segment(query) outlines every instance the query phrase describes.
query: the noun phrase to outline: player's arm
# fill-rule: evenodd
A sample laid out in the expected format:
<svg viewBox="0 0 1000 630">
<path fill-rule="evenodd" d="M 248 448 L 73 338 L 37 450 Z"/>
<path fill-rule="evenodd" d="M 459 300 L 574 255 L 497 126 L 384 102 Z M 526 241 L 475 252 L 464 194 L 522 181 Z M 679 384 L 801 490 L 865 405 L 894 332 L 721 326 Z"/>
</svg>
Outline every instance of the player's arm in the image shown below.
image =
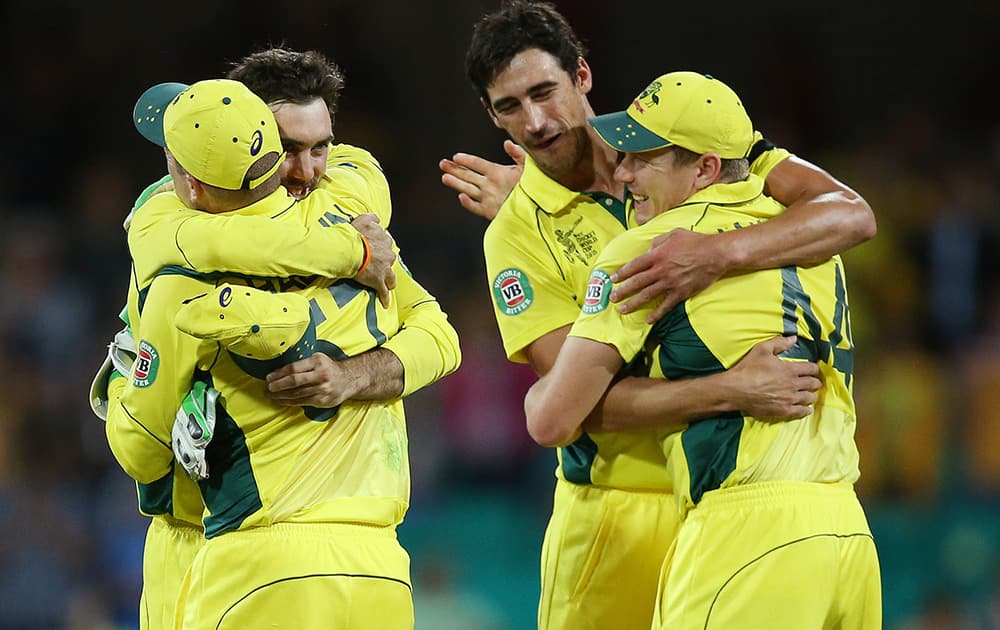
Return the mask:
<svg viewBox="0 0 1000 630">
<path fill-rule="evenodd" d="M 616 287 L 610 299 L 621 303 L 622 312 L 631 312 L 663 295 L 663 302 L 650 313 L 650 321 L 656 320 L 680 302 L 708 286 L 722 276 L 791 265 L 808 265 L 828 258 L 874 237 L 877 225 L 871 207 L 858 193 L 817 166 L 794 156 L 783 158 L 766 173 L 766 192 L 788 208 L 782 214 L 764 223 L 711 235 L 677 229 L 662 235 L 654 240 L 648 252 L 621 267 L 613 276 Z M 766 154 L 757 159 L 767 161 Z"/>
<path fill-rule="evenodd" d="M 599 402 L 604 392 L 624 363 L 616 348 L 610 345 L 579 337 L 567 337 L 552 369 L 532 386 L 525 398 L 525 409 L 528 432 L 537 443 L 548 447 L 564 446 L 576 440 L 581 435 L 581 424 Z"/>
<path fill-rule="evenodd" d="M 470 212 L 491 221 L 496 215 L 503 202 L 517 183 L 523 170 L 525 152 L 521 147 L 510 140 L 506 140 L 503 145 L 506 153 L 514 160 L 514 164 L 502 165 L 472 154 L 457 153 L 450 159 L 440 159 L 439 166 L 442 172 L 441 183 L 458 193 L 459 203 Z"/>
<path fill-rule="evenodd" d="M 353 278 L 384 293 L 387 275 L 395 256 L 390 239 L 379 231 L 362 231 L 350 223 L 319 222 L 309 226 L 265 217 L 234 214 L 214 215 L 185 208 L 174 194 L 159 194 L 153 196 L 133 214 L 128 234 L 129 248 L 142 281 L 146 282 L 162 268 L 173 265 L 191 268 L 204 273 L 221 271 L 258 276 L 285 277 L 295 275 L 316 275 L 333 278 Z"/>
<path fill-rule="evenodd" d="M 137 358 L 128 377 L 111 381 L 109 385 L 109 407 L 106 428 L 108 443 L 116 459 L 127 474 L 140 483 L 152 483 L 173 472 L 173 455 L 171 447 L 171 432 L 176 412 L 188 390 L 202 347 L 201 342 L 180 332 L 173 324 L 173 316 L 183 299 L 204 291 L 204 285 L 184 276 L 163 276 L 155 280 L 149 291 L 143 312 Z"/>
<path fill-rule="evenodd" d="M 705 377 L 672 381 L 650 378 L 628 377 L 615 380 L 592 408 L 582 425 L 585 430 L 593 432 L 639 431 L 682 426 L 694 421 L 733 411 L 741 411 L 749 415 L 782 419 L 799 418 L 809 414 L 821 384 L 818 366 L 814 363 L 782 360 L 777 356 L 795 343 L 795 337 L 779 337 L 759 343 L 739 362 L 726 371 Z M 553 368 L 568 337 L 571 326 L 566 326 L 541 337 L 524 349 L 524 355 L 536 373 L 544 377 Z"/>
<path fill-rule="evenodd" d="M 321 353 L 283 367 L 268 375 L 268 395 L 279 404 L 333 407 L 346 400 L 388 400 L 407 396 L 417 390 L 436 381 L 457 369 L 461 358 L 458 337 L 435 298 L 413 279 L 401 263 L 395 275 L 399 278 L 395 293 L 402 328 L 380 347 L 345 360 L 337 361 Z"/>
</svg>

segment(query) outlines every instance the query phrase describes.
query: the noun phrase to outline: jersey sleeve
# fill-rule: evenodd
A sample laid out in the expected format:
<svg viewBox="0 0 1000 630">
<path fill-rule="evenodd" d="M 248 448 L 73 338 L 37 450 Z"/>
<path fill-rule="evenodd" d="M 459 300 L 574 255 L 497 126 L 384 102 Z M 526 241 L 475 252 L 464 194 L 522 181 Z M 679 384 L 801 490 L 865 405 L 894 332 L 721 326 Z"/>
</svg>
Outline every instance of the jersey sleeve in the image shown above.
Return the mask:
<svg viewBox="0 0 1000 630">
<path fill-rule="evenodd" d="M 285 277 L 299 275 L 316 275 L 333 278 L 349 278 L 354 276 L 364 260 L 366 246 L 360 234 L 348 222 L 325 226 L 318 224 L 308 226 L 289 221 L 273 220 L 264 216 L 228 215 L 215 215 L 186 208 L 175 194 L 159 194 L 152 197 L 134 214 L 128 234 L 129 249 L 135 263 L 139 283 L 145 285 L 164 267 L 175 265 L 190 268 L 203 273 L 224 271 L 254 276 Z"/>
<path fill-rule="evenodd" d="M 579 309 L 573 289 L 564 278 L 552 251 L 537 231 L 502 211 L 487 229 L 484 238 L 484 249 L 489 287 L 497 322 L 507 356 L 512 361 L 526 363 L 525 348 L 548 333 L 570 324 L 576 319 Z"/>
<path fill-rule="evenodd" d="M 636 237 L 638 232 L 627 232 L 612 240 L 601 253 L 591 272 L 588 282 L 584 304 L 569 334 L 614 346 L 625 363 L 631 362 L 643 347 L 651 327 L 645 320 L 652 311 L 656 303 L 648 304 L 631 313 L 622 314 L 610 300 L 612 288 L 611 274 L 624 264 L 648 249 L 649 242 Z"/>
<path fill-rule="evenodd" d="M 337 144 L 330 147 L 327 163 L 327 171 L 319 187 L 332 193 L 343 199 L 352 199 L 361 205 L 361 212 L 373 212 L 379 217 L 381 226 L 387 230 L 391 221 L 392 207 L 389 185 L 378 160 L 367 150 L 347 144 Z"/>
<path fill-rule="evenodd" d="M 110 399 L 106 430 L 109 446 L 116 459 L 127 474 L 140 483 L 149 484 L 161 479 L 173 470 L 173 454 L 170 443 L 175 414 L 188 390 L 197 365 L 209 353 L 215 353 L 216 344 L 203 342 L 180 332 L 173 324 L 174 315 L 184 300 L 205 291 L 206 285 L 190 278 L 175 275 L 158 277 L 153 283 L 148 294 L 138 335 L 138 354 L 129 377 L 112 382 L 114 399 Z"/>
<path fill-rule="evenodd" d="M 457 370 L 461 360 L 461 355 L 458 335 L 434 296 L 415 280 L 401 261 L 397 261 L 395 270 L 397 282 L 393 298 L 397 300 L 401 327 L 399 331 L 384 343 L 382 347 L 393 352 L 399 359 L 404 369 L 404 379 L 403 398 Z"/>
<path fill-rule="evenodd" d="M 762 136 L 761 132 L 755 132 L 755 144 L 751 150 L 750 171 L 763 179 L 766 179 L 771 170 L 778 164 L 792 155 L 788 150 L 776 146 L 771 142 Z"/>
</svg>

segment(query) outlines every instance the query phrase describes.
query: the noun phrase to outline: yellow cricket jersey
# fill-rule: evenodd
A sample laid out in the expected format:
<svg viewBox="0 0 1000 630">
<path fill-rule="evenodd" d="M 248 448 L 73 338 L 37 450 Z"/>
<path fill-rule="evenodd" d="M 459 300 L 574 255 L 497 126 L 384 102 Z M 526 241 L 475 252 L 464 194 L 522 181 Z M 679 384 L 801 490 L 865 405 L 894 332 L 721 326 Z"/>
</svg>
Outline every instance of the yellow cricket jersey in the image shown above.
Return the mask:
<svg viewBox="0 0 1000 630">
<path fill-rule="evenodd" d="M 378 215 L 381 227 L 388 229 L 391 219 L 391 199 L 388 183 L 377 160 L 365 149 L 339 143 L 330 147 L 326 170 L 317 192 L 327 196 L 328 212 L 305 224 L 299 221 L 270 221 L 292 211 L 296 203 L 291 197 L 274 208 L 274 216 L 267 217 L 234 213 L 210 214 L 186 208 L 172 191 L 154 195 L 133 214 L 128 239 L 133 257 L 133 285 L 142 295 L 160 269 L 174 265 L 202 272 L 227 272 L 256 276 L 321 276 L 335 278 L 353 278 L 363 260 L 364 248 L 359 234 L 345 220 L 370 211 Z M 459 359 L 458 338 L 436 300 L 413 281 L 404 263 L 398 291 L 405 301 L 410 290 L 422 293 L 424 299 L 410 301 L 403 315 L 404 329 L 383 346 L 397 355 L 404 368 L 404 397 L 456 370 Z M 130 312 L 132 322 L 139 322 L 137 313 Z"/>
<path fill-rule="evenodd" d="M 663 438 L 663 447 L 670 477 L 682 509 L 695 505 L 708 490 L 762 481 L 854 482 L 858 476 L 858 453 L 854 443 L 853 356 L 843 264 L 838 256 L 812 268 L 789 267 L 724 278 L 674 308 L 654 325 L 645 323 L 653 305 L 624 316 L 609 304 L 610 276 L 618 267 L 646 250 L 656 235 L 680 227 L 708 234 L 738 228 L 773 217 L 782 211 L 782 205 L 763 195 L 763 181 L 753 174 L 743 182 L 715 185 L 697 193 L 683 204 L 616 238 L 603 252 L 591 273 L 583 309 L 570 334 L 615 346 L 626 362 L 647 363 L 650 376 L 671 379 L 691 378 L 724 371 L 740 360 L 755 344 L 778 335 L 798 335 L 798 343 L 786 356 L 819 362 L 824 385 L 811 416 L 790 422 L 775 422 L 734 413 L 699 422 Z"/>
<path fill-rule="evenodd" d="M 600 253 L 609 242 L 635 224 L 630 206 L 607 194 L 573 192 L 545 175 L 528 155 L 521 179 L 485 232 L 484 241 L 486 264 L 495 315 L 506 352 L 511 361 L 525 362 L 524 348 L 548 333 L 573 323 L 583 307 L 588 276 Z M 623 488 L 660 489 L 670 488 L 657 432 L 647 433 L 584 433 L 576 443 L 558 450 L 559 464 L 557 474 L 568 481 Z M 763 177 L 790 153 L 765 142 L 758 133 L 750 170 Z"/>
<path fill-rule="evenodd" d="M 400 521 L 408 503 L 409 481 L 402 402 L 344 404 L 335 413 L 309 413 L 298 407 L 276 407 L 265 397 L 265 383 L 241 370 L 217 343 L 199 341 L 176 330 L 172 319 L 182 301 L 207 291 L 205 279 L 247 283 L 263 289 L 299 291 L 309 299 L 317 329 L 317 349 L 335 357 L 349 357 L 384 344 L 400 328 L 400 314 L 434 300 L 399 267 L 397 273 L 400 283 L 390 308 L 384 309 L 372 292 L 350 281 L 309 278 L 271 278 L 201 274 L 185 268 L 169 268 L 155 278 L 142 307 L 139 348 L 146 362 L 141 374 L 135 370 L 117 406 L 109 412 L 107 430 L 112 450 L 124 469 L 138 481 L 148 483 L 162 478 L 174 468 L 169 439 L 174 414 L 195 376 L 208 377 L 221 394 L 223 412 L 209 449 L 210 478 L 199 485 L 208 511 L 204 521 L 208 537 L 233 529 L 282 521 L 347 521 L 390 526 Z M 241 214 L 329 224 L 350 220 L 329 205 L 329 195 L 318 190 L 289 209 L 285 191 L 281 190 L 242 210 Z M 453 335 L 437 342 L 439 353 L 453 358 L 445 373 L 457 366 L 457 339 Z"/>
<path fill-rule="evenodd" d="M 381 226 L 388 229 L 392 210 L 391 197 L 388 183 L 379 163 L 371 153 L 359 147 L 345 144 L 330 145 L 327 161 L 327 169 L 319 184 L 319 188 L 329 191 L 344 199 L 354 199 L 379 215 Z"/>
</svg>

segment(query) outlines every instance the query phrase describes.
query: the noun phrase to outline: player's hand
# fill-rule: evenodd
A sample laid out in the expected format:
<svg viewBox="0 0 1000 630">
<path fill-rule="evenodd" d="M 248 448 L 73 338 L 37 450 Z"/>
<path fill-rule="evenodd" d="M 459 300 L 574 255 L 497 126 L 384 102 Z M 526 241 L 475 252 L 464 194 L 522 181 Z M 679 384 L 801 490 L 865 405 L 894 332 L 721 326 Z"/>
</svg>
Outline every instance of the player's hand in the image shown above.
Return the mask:
<svg viewBox="0 0 1000 630">
<path fill-rule="evenodd" d="M 502 165 L 472 154 L 460 153 L 455 154 L 452 159 L 444 159 L 439 162 L 439 168 L 443 171 L 441 182 L 458 193 L 459 203 L 467 210 L 488 220 L 492 220 L 498 212 L 503 202 L 514 188 L 521 176 L 525 158 L 525 152 L 522 147 L 507 139 L 504 143 L 504 150 L 513 160 L 514 164 Z"/>
<path fill-rule="evenodd" d="M 330 408 L 335 407 L 351 397 L 357 389 L 357 375 L 349 373 L 343 362 L 339 362 L 320 352 L 316 352 L 311 356 L 284 366 L 267 375 L 267 395 L 276 404 Z"/>
<path fill-rule="evenodd" d="M 739 402 L 738 408 L 745 414 L 760 418 L 794 419 L 810 415 L 817 400 L 817 392 L 822 385 L 818 366 L 814 363 L 798 360 L 781 359 L 778 355 L 795 345 L 797 336 L 774 338 L 757 344 L 736 364 L 730 368 L 729 373 L 734 378 L 733 385 L 737 390 L 734 399 Z"/>
<path fill-rule="evenodd" d="M 209 472 L 206 456 L 206 450 L 213 436 L 216 418 L 216 403 L 220 392 L 200 381 L 196 381 L 182 403 L 176 414 L 171 436 L 172 448 L 176 459 L 190 477 L 196 481 L 208 478 Z"/>
<path fill-rule="evenodd" d="M 384 307 L 389 307 L 391 300 L 391 291 L 396 285 L 396 279 L 392 266 L 396 259 L 396 255 L 393 247 L 394 243 L 390 234 L 379 225 L 379 220 L 376 214 L 367 213 L 358 216 L 352 222 L 352 226 L 367 239 L 370 249 L 370 259 L 367 266 L 354 277 L 356 281 L 375 290 L 379 300 Z"/>
<path fill-rule="evenodd" d="M 678 228 L 656 237 L 647 252 L 625 264 L 612 275 L 612 280 L 616 285 L 610 297 L 614 303 L 628 299 L 618 307 L 622 313 L 632 312 L 656 299 L 663 298 L 646 320 L 650 323 L 656 322 L 679 303 L 704 289 L 720 278 L 724 271 L 722 258 L 710 247 L 712 236 Z"/>
</svg>

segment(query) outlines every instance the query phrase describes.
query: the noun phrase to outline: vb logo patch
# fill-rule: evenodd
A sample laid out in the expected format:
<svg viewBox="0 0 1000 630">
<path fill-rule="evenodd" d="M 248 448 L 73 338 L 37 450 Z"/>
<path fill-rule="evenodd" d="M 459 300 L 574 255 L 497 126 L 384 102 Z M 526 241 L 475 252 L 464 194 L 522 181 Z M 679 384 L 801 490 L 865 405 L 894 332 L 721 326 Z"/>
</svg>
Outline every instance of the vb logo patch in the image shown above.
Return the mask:
<svg viewBox="0 0 1000 630">
<path fill-rule="evenodd" d="M 608 306 L 612 285 L 611 276 L 598 268 L 592 271 L 592 272 L 587 284 L 584 302 L 582 309 L 583 313 L 592 314 L 603 311 Z"/>
<path fill-rule="evenodd" d="M 160 359 L 158 352 L 153 346 L 144 340 L 141 340 L 139 345 L 133 373 L 133 386 L 140 388 L 144 388 L 150 386 L 155 380 L 158 371 Z"/>
<path fill-rule="evenodd" d="M 498 307 L 505 315 L 512 316 L 520 314 L 529 308 L 533 301 L 533 291 L 528 277 L 518 269 L 509 268 L 500 272 L 495 279 L 492 286 L 495 301 Z"/>
</svg>

